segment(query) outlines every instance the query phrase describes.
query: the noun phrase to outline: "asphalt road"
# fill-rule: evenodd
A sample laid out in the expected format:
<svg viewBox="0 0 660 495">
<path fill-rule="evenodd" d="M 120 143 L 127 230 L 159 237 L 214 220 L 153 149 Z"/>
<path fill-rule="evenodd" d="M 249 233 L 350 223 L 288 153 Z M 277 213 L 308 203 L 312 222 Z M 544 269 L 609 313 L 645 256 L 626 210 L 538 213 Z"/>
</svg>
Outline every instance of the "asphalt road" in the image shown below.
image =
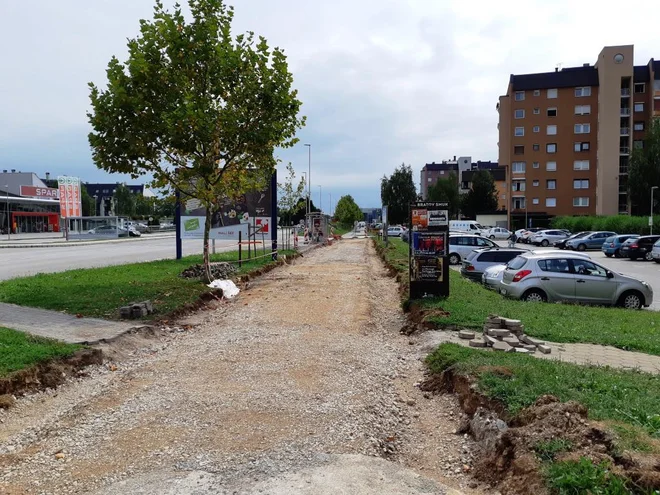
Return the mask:
<svg viewBox="0 0 660 495">
<path fill-rule="evenodd" d="M 660 311 L 660 264 L 641 260 L 634 261 L 624 258 L 607 258 L 602 251 L 586 251 L 593 261 L 613 271 L 645 281 L 653 288 L 654 294 L 654 301 L 650 308 L 656 311 Z M 516 244 L 516 247 L 520 247 L 528 249 L 539 249 L 538 247 L 525 244 Z M 497 241 L 502 247 L 507 247 L 507 241 Z M 572 251 L 564 251 L 569 253 Z"/>
<path fill-rule="evenodd" d="M 46 273 L 57 272 L 78 268 L 87 268 L 166 259 L 175 257 L 175 240 L 173 236 L 165 238 L 144 239 L 113 243 L 101 243 L 94 245 L 86 245 L 61 247 L 7 249 L 0 249 L 0 280 L 4 280 L 39 273 Z M 202 240 L 183 240 L 183 256 L 202 253 Z M 235 241 L 216 241 L 216 252 L 235 249 Z"/>
</svg>

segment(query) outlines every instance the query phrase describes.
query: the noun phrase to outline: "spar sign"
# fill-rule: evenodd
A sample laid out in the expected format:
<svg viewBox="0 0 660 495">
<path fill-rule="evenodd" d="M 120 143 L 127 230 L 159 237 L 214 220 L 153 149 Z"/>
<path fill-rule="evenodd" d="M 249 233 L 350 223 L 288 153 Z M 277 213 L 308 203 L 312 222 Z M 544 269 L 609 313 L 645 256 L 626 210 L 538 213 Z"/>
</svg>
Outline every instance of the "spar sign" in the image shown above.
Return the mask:
<svg viewBox="0 0 660 495">
<path fill-rule="evenodd" d="M 81 185 L 79 177 L 59 176 L 58 179 L 60 206 L 60 213 L 62 218 L 77 217 L 82 217 L 81 198 Z"/>
</svg>

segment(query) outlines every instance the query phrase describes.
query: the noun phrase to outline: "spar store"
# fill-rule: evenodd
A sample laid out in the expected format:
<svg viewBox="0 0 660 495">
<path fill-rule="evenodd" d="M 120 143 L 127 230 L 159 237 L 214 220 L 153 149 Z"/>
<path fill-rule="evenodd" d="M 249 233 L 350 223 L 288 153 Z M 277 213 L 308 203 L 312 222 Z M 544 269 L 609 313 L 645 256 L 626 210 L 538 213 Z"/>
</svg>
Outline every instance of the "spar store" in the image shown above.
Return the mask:
<svg viewBox="0 0 660 495">
<path fill-rule="evenodd" d="M 49 188 L 46 183 L 35 174 L 3 170 L 0 174 L 0 232 L 5 233 L 11 228 L 11 233 L 29 233 L 60 232 L 60 218 L 59 191 L 54 188 Z"/>
</svg>

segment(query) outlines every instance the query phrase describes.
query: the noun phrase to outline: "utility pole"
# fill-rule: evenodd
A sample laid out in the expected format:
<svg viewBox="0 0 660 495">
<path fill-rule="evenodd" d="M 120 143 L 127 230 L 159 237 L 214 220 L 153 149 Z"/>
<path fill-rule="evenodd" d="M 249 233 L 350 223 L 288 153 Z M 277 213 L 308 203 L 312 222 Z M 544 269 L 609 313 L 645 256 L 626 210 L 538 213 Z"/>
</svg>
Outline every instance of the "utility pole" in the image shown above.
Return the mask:
<svg viewBox="0 0 660 495">
<path fill-rule="evenodd" d="M 304 146 L 308 147 L 308 176 L 307 174 L 308 182 L 308 192 L 307 196 L 308 200 L 307 211 L 309 213 L 311 213 L 311 144 L 305 144 Z"/>
<path fill-rule="evenodd" d="M 654 203 L 653 198 L 655 189 L 658 189 L 658 186 L 652 186 L 651 189 L 651 198 L 649 223 L 650 229 L 650 233 L 652 236 L 653 232 L 653 209 Z"/>
</svg>

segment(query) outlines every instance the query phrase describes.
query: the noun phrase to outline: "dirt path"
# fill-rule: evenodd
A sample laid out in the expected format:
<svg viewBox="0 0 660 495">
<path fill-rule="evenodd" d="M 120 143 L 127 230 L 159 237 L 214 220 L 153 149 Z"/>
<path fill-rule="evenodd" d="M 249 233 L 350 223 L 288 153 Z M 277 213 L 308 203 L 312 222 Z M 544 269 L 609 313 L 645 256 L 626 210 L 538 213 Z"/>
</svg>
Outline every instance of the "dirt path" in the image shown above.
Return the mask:
<svg viewBox="0 0 660 495">
<path fill-rule="evenodd" d="M 129 493 L 403 493 L 452 493 L 451 487 L 472 494 L 476 485 L 464 474 L 470 467 L 469 440 L 453 434 L 459 421 L 460 412 L 451 397 L 426 397 L 413 385 L 422 379 L 421 356 L 426 352 L 416 340 L 398 334 L 403 324 L 395 282 L 387 277 L 368 240 L 354 240 L 311 252 L 293 265 L 282 267 L 259 279 L 235 301 L 194 317 L 195 329 L 143 342 L 127 340 L 117 351 L 117 362 L 90 370 L 89 376 L 68 383 L 59 389 L 21 399 L 13 409 L 0 414 L 0 494 Z"/>
</svg>

